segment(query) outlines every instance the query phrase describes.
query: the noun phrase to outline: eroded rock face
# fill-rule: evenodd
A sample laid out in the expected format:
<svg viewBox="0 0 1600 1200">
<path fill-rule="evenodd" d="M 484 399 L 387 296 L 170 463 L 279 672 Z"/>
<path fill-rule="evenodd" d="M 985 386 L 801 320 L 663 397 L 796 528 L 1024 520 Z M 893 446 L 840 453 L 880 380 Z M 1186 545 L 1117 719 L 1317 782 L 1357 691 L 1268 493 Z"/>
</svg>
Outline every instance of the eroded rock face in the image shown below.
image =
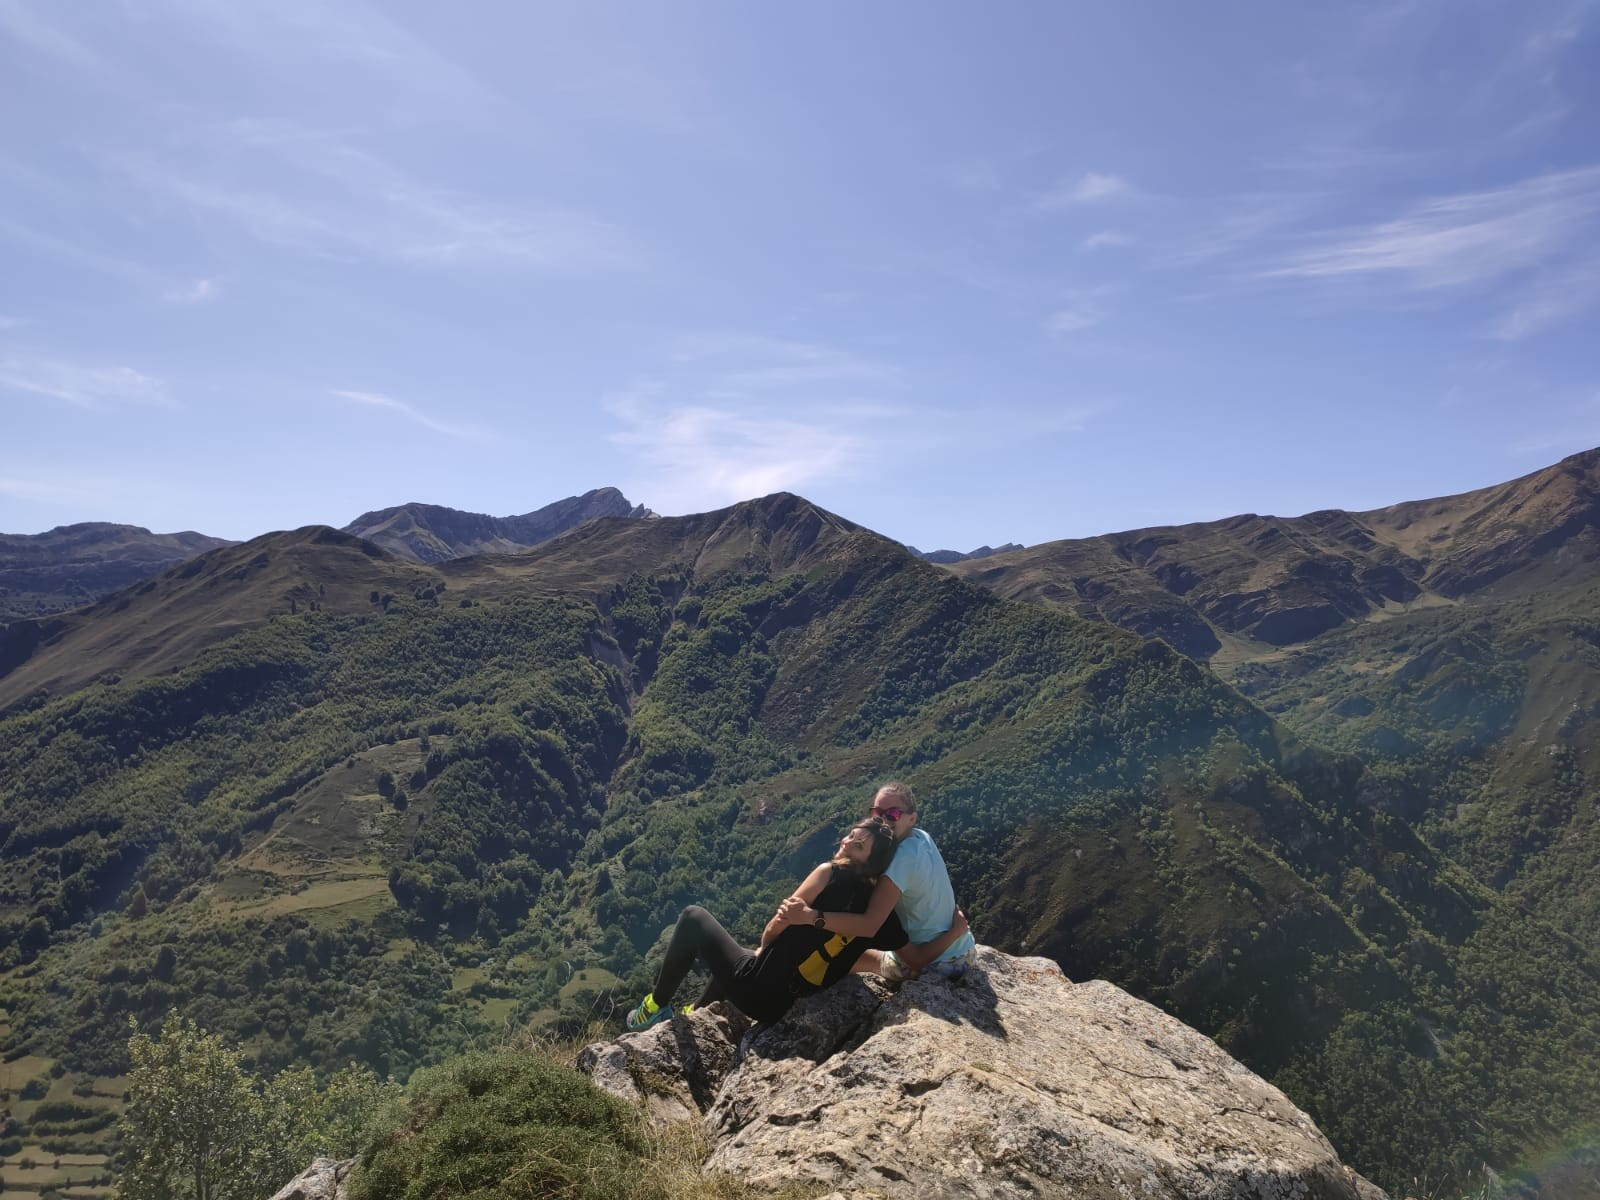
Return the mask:
<svg viewBox="0 0 1600 1200">
<path fill-rule="evenodd" d="M 1374 1200 L 1384 1194 L 1346 1168 L 1309 1118 L 1272 1087 L 1181 1022 L 1101 981 L 1072 985 L 1049 959 L 1011 957 L 981 946 L 978 967 L 957 985 L 935 980 L 909 982 L 893 993 L 881 981 L 856 978 L 799 1005 L 778 1025 L 755 1028 L 733 1046 L 737 1026 L 711 1014 L 696 1014 L 586 1051 L 596 1081 L 619 1094 L 645 1099 L 656 1119 L 702 1119 L 714 1150 L 707 1166 L 765 1186 L 796 1182 L 899 1196 L 999 1198 L 1050 1196 Z M 687 1071 L 672 1054 L 680 1042 L 696 1047 Z M 706 1047 L 728 1038 L 726 1054 Z"/>
</svg>

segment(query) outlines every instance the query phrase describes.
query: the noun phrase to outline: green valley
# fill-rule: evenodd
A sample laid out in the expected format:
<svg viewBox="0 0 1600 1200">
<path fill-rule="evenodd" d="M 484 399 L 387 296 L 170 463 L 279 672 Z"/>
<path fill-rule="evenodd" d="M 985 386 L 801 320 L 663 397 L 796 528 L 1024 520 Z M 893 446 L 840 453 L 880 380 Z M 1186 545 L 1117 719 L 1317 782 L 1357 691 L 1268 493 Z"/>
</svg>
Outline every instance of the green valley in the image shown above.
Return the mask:
<svg viewBox="0 0 1600 1200">
<path fill-rule="evenodd" d="M 1515 726 L 1528 662 L 1582 660 L 1577 618 L 1520 657 L 1456 642 L 1405 678 L 1383 670 L 1333 683 L 1290 667 L 1306 649 L 1225 667 L 1238 688 L 1164 644 L 1050 607 L 1002 598 L 797 497 L 781 495 L 690 518 L 592 520 L 524 554 L 409 564 L 350 536 L 313 528 L 220 549 L 80 612 L 0 630 L 0 907 L 5 1058 L 111 1112 L 131 1017 L 148 1029 L 174 1008 L 231 1040 L 262 1070 L 303 1063 L 329 1074 L 351 1059 L 400 1077 L 531 1023 L 576 1030 L 643 991 L 664 930 L 684 903 L 705 903 L 748 938 L 885 777 L 912 781 L 981 940 L 1057 959 L 1073 978 L 1108 977 L 1203 1030 L 1310 1111 L 1353 1166 L 1395 1190 L 1425 1173 L 1445 1195 L 1573 1137 L 1600 1114 L 1600 973 L 1593 947 L 1541 903 L 1589 860 L 1546 855 L 1581 818 L 1576 798 L 1503 833 L 1523 891 L 1498 889 L 1482 850 L 1444 827 L 1446 790 L 1493 780 L 1495 765 L 1475 750 Z M 32 1154 L 115 1151 L 108 1121 L 90 1113 L 49 1132 L 12 1098 L 10 1136 Z M 1584 759 L 1537 750 L 1536 763 L 1577 798 Z M 1364 749 L 1380 724 L 1416 750 L 1379 759 Z M 1398 636 L 1399 619 L 1352 624 L 1340 637 Z M 1318 705 L 1352 713 L 1333 734 L 1306 716 Z"/>
</svg>

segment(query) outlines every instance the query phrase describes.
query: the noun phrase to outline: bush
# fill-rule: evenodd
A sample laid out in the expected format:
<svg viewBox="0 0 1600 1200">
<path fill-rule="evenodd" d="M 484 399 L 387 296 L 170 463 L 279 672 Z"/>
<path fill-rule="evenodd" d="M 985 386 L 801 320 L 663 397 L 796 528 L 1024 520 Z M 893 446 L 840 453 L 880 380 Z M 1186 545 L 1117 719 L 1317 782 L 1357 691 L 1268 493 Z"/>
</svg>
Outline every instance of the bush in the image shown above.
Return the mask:
<svg viewBox="0 0 1600 1200">
<path fill-rule="evenodd" d="M 607 1200 L 636 1191 L 644 1181 L 648 1144 L 633 1110 L 601 1092 L 585 1077 L 542 1056 L 502 1051 L 473 1054 L 415 1076 L 407 1110 L 367 1148 L 352 1179 L 351 1200 L 515 1200 L 558 1195 L 574 1200 Z"/>
</svg>

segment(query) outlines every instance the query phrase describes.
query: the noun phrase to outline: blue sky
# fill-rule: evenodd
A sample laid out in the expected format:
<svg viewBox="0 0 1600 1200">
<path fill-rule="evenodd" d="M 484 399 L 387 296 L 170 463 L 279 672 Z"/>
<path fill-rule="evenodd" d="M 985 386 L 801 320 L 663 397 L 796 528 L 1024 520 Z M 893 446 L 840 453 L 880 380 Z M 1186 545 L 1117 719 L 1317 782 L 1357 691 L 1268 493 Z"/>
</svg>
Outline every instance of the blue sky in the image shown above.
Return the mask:
<svg viewBox="0 0 1600 1200">
<path fill-rule="evenodd" d="M 1367 507 L 1498 483 L 1600 442 L 1600 16 L 1594 3 L 1194 4 L 366 4 L 316 0 L 0 0 L 0 531 L 23 533 L 93 518 L 242 538 L 416 499 L 505 516 L 608 483 L 662 513 L 694 512 L 785 489 L 924 549 L 1042 540 L 1234 514 Z"/>
</svg>

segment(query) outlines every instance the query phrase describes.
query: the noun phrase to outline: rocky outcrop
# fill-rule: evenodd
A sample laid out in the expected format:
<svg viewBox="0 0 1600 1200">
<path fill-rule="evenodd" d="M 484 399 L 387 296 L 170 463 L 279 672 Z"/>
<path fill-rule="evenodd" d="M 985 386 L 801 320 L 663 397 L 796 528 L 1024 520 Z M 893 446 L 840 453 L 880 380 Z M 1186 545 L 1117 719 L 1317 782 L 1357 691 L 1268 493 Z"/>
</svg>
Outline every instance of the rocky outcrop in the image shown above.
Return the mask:
<svg viewBox="0 0 1600 1200">
<path fill-rule="evenodd" d="M 357 1159 L 336 1160 L 320 1156 L 303 1172 L 273 1195 L 269 1200 L 346 1200 L 348 1188 L 348 1177 Z"/>
<path fill-rule="evenodd" d="M 1049 959 L 1011 957 L 981 946 L 977 967 L 963 981 L 917 980 L 892 991 L 881 980 L 856 977 L 795 1007 L 782 1023 L 753 1029 L 714 1009 L 586 1049 L 579 1063 L 603 1088 L 641 1103 L 655 1121 L 700 1120 L 713 1147 L 707 1166 L 768 1187 L 794 1183 L 892 1196 L 994 1198 L 1053 1196 L 1379 1200 L 1384 1194 L 1343 1165 L 1308 1116 L 1204 1036 L 1106 982 L 1072 984 Z"/>
</svg>

